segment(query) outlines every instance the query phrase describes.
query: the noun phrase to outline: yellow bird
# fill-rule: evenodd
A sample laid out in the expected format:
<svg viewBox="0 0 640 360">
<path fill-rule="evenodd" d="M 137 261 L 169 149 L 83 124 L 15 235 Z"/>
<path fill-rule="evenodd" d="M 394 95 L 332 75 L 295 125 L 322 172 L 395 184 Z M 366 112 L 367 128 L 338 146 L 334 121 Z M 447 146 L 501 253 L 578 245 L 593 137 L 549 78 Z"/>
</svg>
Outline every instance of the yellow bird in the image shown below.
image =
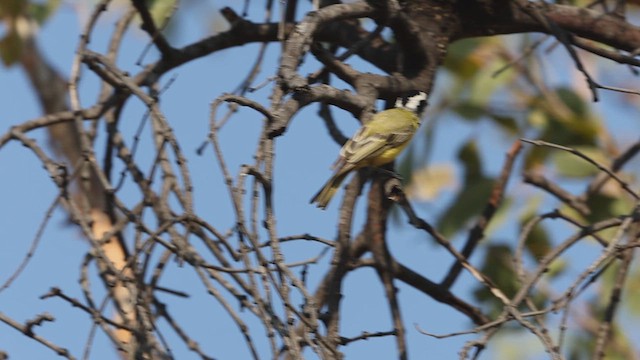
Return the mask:
<svg viewBox="0 0 640 360">
<path fill-rule="evenodd" d="M 421 118 L 427 103 L 427 94 L 419 91 L 413 91 L 397 99 L 394 108 L 382 111 L 374 115 L 373 119 L 359 129 L 352 138 L 345 143 L 336 162 L 334 174 L 313 198 L 309 202 L 316 203 L 318 207 L 324 210 L 342 182 L 351 171 L 369 166 L 381 166 L 394 160 L 407 145 L 419 127 Z"/>
</svg>

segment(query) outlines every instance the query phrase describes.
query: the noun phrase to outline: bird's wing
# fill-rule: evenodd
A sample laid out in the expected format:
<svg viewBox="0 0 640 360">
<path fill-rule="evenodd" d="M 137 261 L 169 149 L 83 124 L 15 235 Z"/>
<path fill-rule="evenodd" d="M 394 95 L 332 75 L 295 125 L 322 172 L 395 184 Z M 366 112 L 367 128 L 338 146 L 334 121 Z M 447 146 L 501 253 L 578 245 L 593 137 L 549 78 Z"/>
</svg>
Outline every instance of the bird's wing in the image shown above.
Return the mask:
<svg viewBox="0 0 640 360">
<path fill-rule="evenodd" d="M 369 128 L 365 125 L 344 145 L 340 152 L 340 156 L 345 162 L 357 164 L 364 160 L 374 158 L 387 150 L 401 145 L 408 141 L 412 137 L 414 130 L 409 127 L 398 129 L 388 134 L 372 133 Z"/>
</svg>

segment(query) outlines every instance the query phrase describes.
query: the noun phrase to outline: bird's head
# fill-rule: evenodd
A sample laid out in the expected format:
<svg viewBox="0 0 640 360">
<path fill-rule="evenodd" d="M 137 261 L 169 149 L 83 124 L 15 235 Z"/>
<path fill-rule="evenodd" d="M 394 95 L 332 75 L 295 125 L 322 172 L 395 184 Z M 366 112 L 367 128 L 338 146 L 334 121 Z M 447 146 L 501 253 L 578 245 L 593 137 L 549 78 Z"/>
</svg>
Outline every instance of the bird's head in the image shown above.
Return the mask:
<svg viewBox="0 0 640 360">
<path fill-rule="evenodd" d="M 395 107 L 408 110 L 413 112 L 417 114 L 419 118 L 421 118 L 426 108 L 427 102 L 427 95 L 425 92 L 414 90 L 404 94 L 404 95 L 396 99 Z"/>
</svg>

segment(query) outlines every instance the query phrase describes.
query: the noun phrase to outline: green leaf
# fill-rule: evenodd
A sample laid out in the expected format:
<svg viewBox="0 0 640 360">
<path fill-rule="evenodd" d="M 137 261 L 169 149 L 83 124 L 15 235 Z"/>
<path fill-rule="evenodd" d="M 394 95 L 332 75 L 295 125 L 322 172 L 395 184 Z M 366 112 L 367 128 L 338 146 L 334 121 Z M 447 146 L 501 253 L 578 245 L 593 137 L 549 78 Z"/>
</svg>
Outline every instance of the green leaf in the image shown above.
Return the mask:
<svg viewBox="0 0 640 360">
<path fill-rule="evenodd" d="M 577 94 L 574 90 L 570 88 L 561 87 L 557 88 L 555 92 L 562 102 L 570 108 L 576 116 L 583 117 L 587 115 L 587 111 L 588 107 L 582 97 Z"/>
<path fill-rule="evenodd" d="M 640 269 L 638 266 L 634 266 L 632 271 L 632 275 L 628 276 L 625 282 L 624 296 L 628 299 L 640 299 Z M 622 303 L 624 303 L 633 316 L 640 317 L 640 302 L 636 301 L 626 301 Z"/>
<path fill-rule="evenodd" d="M 548 266 L 546 274 L 549 278 L 554 278 L 559 276 L 560 275 L 564 274 L 565 270 L 568 268 L 569 264 L 566 260 L 562 258 L 557 258 L 559 259 L 556 259 Z"/>
<path fill-rule="evenodd" d="M 520 132 L 519 126 L 516 120 L 512 117 L 494 113 L 491 108 L 485 104 L 481 104 L 470 101 L 466 102 L 460 102 L 452 106 L 451 108 L 456 114 L 460 115 L 462 119 L 467 120 L 475 121 L 480 119 L 487 118 L 495 123 L 499 129 L 504 131 L 510 135 L 514 135 Z"/>
<path fill-rule="evenodd" d="M 493 188 L 494 180 L 486 177 L 483 175 L 481 159 L 478 153 L 477 147 L 474 141 L 469 141 L 459 150 L 458 155 L 464 169 L 462 189 L 453 201 L 450 207 L 443 212 L 437 222 L 438 229 L 446 236 L 449 237 L 461 230 L 465 230 L 464 228 L 471 219 L 478 215 L 485 205 Z"/>
<path fill-rule="evenodd" d="M 472 180 L 475 178 L 482 177 L 483 175 L 482 165 L 476 142 L 471 140 L 461 147 L 458 153 L 458 158 L 462 163 L 464 170 L 465 178 Z"/>
<path fill-rule="evenodd" d="M 29 3 L 30 7 L 29 12 L 31 16 L 37 23 L 41 25 L 47 21 L 55 12 L 59 7 L 61 3 L 61 0 L 50 0 L 44 3 Z"/>
<path fill-rule="evenodd" d="M 444 236 L 449 237 L 460 231 L 465 231 L 470 220 L 478 216 L 484 207 L 491 193 L 494 183 L 492 179 L 482 177 L 473 180 L 462 185 L 462 189 L 453 201 L 450 207 L 443 212 L 437 222 L 437 226 Z"/>
<path fill-rule="evenodd" d="M 553 153 L 552 159 L 555 165 L 559 175 L 571 178 L 581 178 L 595 175 L 595 174 L 601 171 L 597 167 L 583 159 L 572 153 L 565 151 L 558 150 Z M 603 153 L 601 149 L 593 146 L 578 146 L 574 148 L 588 157 L 601 164 L 606 165 L 610 162 Z"/>
<path fill-rule="evenodd" d="M 546 229 L 542 223 L 538 223 L 530 232 L 525 243 L 525 249 L 537 262 L 549 253 L 552 247 L 549 235 Z M 523 230 L 531 220 L 535 218 L 542 203 L 542 196 L 535 196 L 529 200 L 519 217 L 520 229 L 521 234 Z"/>
<path fill-rule="evenodd" d="M 518 279 L 513 267 L 512 254 L 512 249 L 508 246 L 504 244 L 492 244 L 487 248 L 480 271 L 490 279 L 506 296 L 511 297 L 518 291 Z M 495 297 L 485 286 L 481 286 L 473 292 L 474 297 L 479 301 L 490 306 L 490 316 L 497 316 L 502 309 L 502 302 Z"/>
<path fill-rule="evenodd" d="M 540 130 L 539 138 L 548 142 L 572 147 L 589 149 L 598 147 L 599 143 L 598 138 L 603 129 L 598 118 L 590 115 L 587 110 L 588 108 L 583 100 L 571 90 L 563 88 L 558 88 L 551 95 L 535 97 L 530 103 L 534 110 L 527 117 L 528 122 Z M 532 148 L 525 157 L 525 168 L 530 169 L 542 165 L 552 154 L 557 155 L 559 150 L 537 146 Z M 567 170 L 567 176 L 587 176 L 591 173 L 584 167 L 572 163 Z M 562 162 L 561 171 L 566 164 L 566 154 L 559 155 Z"/>
<path fill-rule="evenodd" d="M 480 39 L 465 39 L 456 42 L 449 47 L 444 63 L 444 67 L 452 73 L 459 77 L 467 79 L 475 75 L 479 68 L 478 64 L 474 62 L 468 61 L 469 56 L 479 47 L 482 42 Z"/>
<path fill-rule="evenodd" d="M 23 43 L 21 39 L 15 31 L 9 31 L 4 38 L 0 39 L 0 57 L 3 63 L 6 67 L 13 65 L 18 62 L 20 58 L 22 53 Z"/>
<path fill-rule="evenodd" d="M 15 18 L 19 16 L 24 14 L 24 11 L 29 2 L 26 0 L 2 0 L 0 3 L 0 17 L 4 17 Z"/>
<path fill-rule="evenodd" d="M 435 199 L 442 191 L 452 188 L 455 182 L 454 169 L 453 164 L 432 164 L 434 165 L 427 166 L 412 172 L 409 184 L 406 189 L 406 193 L 409 198 L 420 201 L 427 201 Z"/>
<path fill-rule="evenodd" d="M 611 196 L 601 193 L 590 196 L 587 202 L 587 206 L 591 209 L 591 214 L 587 217 L 587 221 L 592 222 L 598 221 L 622 214 L 626 214 L 630 213 L 633 207 L 633 203 L 631 201 L 619 196 Z M 613 234 L 616 229 L 611 229 Z"/>
<path fill-rule="evenodd" d="M 528 113 L 527 120 L 534 128 L 543 129 L 545 128 L 548 123 L 548 117 L 546 112 L 539 108 L 534 108 Z"/>
<path fill-rule="evenodd" d="M 452 110 L 459 115 L 464 119 L 471 120 L 476 120 L 487 114 L 486 107 L 478 106 L 480 105 L 470 102 L 460 102 L 453 106 Z"/>
<path fill-rule="evenodd" d="M 491 114 L 490 118 L 497 124 L 500 129 L 504 131 L 510 135 L 515 135 L 520 133 L 520 129 L 518 123 L 513 117 L 494 114 Z"/>
</svg>

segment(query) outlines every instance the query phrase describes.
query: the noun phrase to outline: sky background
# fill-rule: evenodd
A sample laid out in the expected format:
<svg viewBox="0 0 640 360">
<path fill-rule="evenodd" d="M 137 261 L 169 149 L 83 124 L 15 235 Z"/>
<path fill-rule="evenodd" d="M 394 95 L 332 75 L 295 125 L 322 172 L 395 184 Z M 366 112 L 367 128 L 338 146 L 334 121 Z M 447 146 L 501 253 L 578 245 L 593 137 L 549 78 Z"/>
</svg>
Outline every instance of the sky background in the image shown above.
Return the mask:
<svg viewBox="0 0 640 360">
<path fill-rule="evenodd" d="M 161 107 L 183 148 L 194 183 L 196 212 L 224 232 L 234 224 L 228 195 L 210 145 L 201 157 L 195 151 L 208 136 L 210 102 L 223 93 L 235 90 L 258 52 L 258 44 L 218 52 L 181 67 L 164 76 L 161 83 L 173 82 L 161 98 Z M 10 288 L 0 293 L 0 312 L 22 323 L 42 312 L 54 314 L 56 321 L 35 329 L 38 333 L 81 358 L 92 323 L 85 314 L 58 299 L 39 300 L 53 285 L 82 300 L 78 279 L 78 270 L 88 247 L 77 229 L 67 223 L 65 213 L 57 207 L 46 226 L 45 232 L 29 266 Z M 279 236 L 309 233 L 328 239 L 334 239 L 340 193 L 326 212 L 308 204 L 310 198 L 330 175 L 330 168 L 340 148 L 330 139 L 314 105 L 298 114 L 285 134 L 277 140 L 275 172 L 275 204 Z M 26 254 L 56 195 L 56 189 L 38 161 L 29 151 L 15 142 L 0 150 L 0 234 L 0 283 L 10 276 Z M 159 294 L 205 352 L 219 359 L 241 359 L 249 356 L 239 331 L 219 305 L 207 295 L 192 269 L 171 262 L 162 282 L 162 286 L 190 293 L 189 299 Z M 471 325 L 466 318 L 401 283 L 397 283 L 408 338 L 410 358 L 452 359 L 465 342 L 476 336 L 463 336 L 438 340 L 422 335 L 415 330 L 414 323 L 432 333 L 442 334 L 469 329 Z M 386 300 L 373 270 L 363 269 L 349 274 L 344 284 L 342 336 L 357 336 L 363 331 L 388 331 L 391 327 Z M 436 131 L 428 160 L 432 164 L 452 164 L 460 144 L 475 136 L 486 159 L 485 166 L 489 175 L 495 175 L 502 165 L 504 154 L 514 140 L 481 122 L 472 125 L 453 117 L 439 118 L 448 123 Z M 88 10 L 86 3 L 66 1 L 45 26 L 37 39 L 46 56 L 60 72 L 68 77 L 79 35 Z M 389 245 L 393 254 L 412 269 L 437 282 L 453 261 L 423 233 L 410 227 L 403 216 L 389 228 Z M 0 133 L 13 125 L 42 115 L 39 106 L 21 69 L 0 67 Z M 241 164 L 252 163 L 262 119 L 256 112 L 243 109 L 221 130 L 220 138 L 228 166 L 235 176 Z M 180 46 L 196 41 L 216 30 L 224 30 L 224 22 L 213 10 L 228 5 L 240 12 L 240 2 L 216 1 L 190 6 L 179 14 L 171 38 L 173 45 Z M 58 357 L 48 349 L 7 326 L 0 323 L 0 350 L 7 352 L 11 359 L 53 359 Z M 608 93 L 602 93 L 603 100 L 597 111 L 612 118 L 610 128 L 628 142 L 635 141 L 640 128 L 637 121 L 629 121 L 633 109 Z M 348 359 L 395 358 L 395 343 L 390 336 L 351 344 L 343 349 Z M 141 70 L 135 63 L 147 41 L 145 36 L 134 31 L 124 41 L 118 64 L 134 74 Z M 445 207 L 459 189 L 455 184 L 433 201 L 415 204 L 420 216 L 430 220 Z M 122 122 L 122 132 L 130 136 L 126 141 L 131 144 L 134 132 L 144 118 L 145 110 L 137 101 L 129 101 Z M 288 263 L 316 257 L 323 248 L 313 243 L 284 244 Z M 106 14 L 94 34 L 90 48 L 103 52 L 117 16 Z M 115 359 L 115 353 L 104 335 L 98 332 L 91 347 L 91 359 Z M 162 321 L 160 326 L 177 359 L 197 359 L 197 355 L 188 351 Z M 81 90 L 82 105 L 93 104 L 99 84 L 90 72 L 84 71 Z M 274 75 L 279 44 L 270 45 L 257 84 Z M 135 159 L 148 169 L 153 159 L 148 149 L 151 143 L 147 124 Z M 336 120 L 345 134 L 352 134 L 358 125 L 351 115 L 335 109 Z M 469 300 L 473 281 L 465 273 L 453 289 L 455 294 Z M 129 205 L 140 201 L 132 185 L 128 182 L 118 195 Z M 506 225 L 491 241 L 515 241 L 516 226 L 510 226 Z M 581 264 L 589 264 L 596 252 L 588 246 L 572 255 Z M 317 283 L 327 266 L 330 254 L 310 273 L 309 284 Z M 572 75 L 564 67 L 548 70 L 549 79 L 568 81 Z M 249 95 L 251 99 L 267 105 L 271 84 Z M 524 335 L 514 348 L 535 349 L 538 345 L 533 337 Z M 250 19 L 262 21 L 262 2 L 251 2 Z M 528 194 L 532 189 L 512 180 L 508 191 Z M 363 210 L 361 201 L 352 233 L 357 234 L 362 227 Z M 43 130 L 28 134 L 44 145 L 47 141 Z M 253 339 L 264 346 L 263 331 L 257 325 Z M 436 85 L 436 92 L 448 83 L 446 76 L 440 76 Z M 313 63 L 309 60 L 300 73 L 312 72 Z M 363 71 L 375 71 L 361 62 L 353 61 Z M 568 66 L 562 53 L 556 60 L 561 67 Z M 256 325 L 249 313 L 242 313 L 249 325 Z M 145 63 L 156 60 L 153 50 L 145 58 Z M 490 348 L 484 358 L 492 358 L 495 349 Z M 560 227 L 554 231 L 569 234 L 569 229 Z M 420 146 L 424 138 L 418 135 L 415 146 Z"/>
</svg>

